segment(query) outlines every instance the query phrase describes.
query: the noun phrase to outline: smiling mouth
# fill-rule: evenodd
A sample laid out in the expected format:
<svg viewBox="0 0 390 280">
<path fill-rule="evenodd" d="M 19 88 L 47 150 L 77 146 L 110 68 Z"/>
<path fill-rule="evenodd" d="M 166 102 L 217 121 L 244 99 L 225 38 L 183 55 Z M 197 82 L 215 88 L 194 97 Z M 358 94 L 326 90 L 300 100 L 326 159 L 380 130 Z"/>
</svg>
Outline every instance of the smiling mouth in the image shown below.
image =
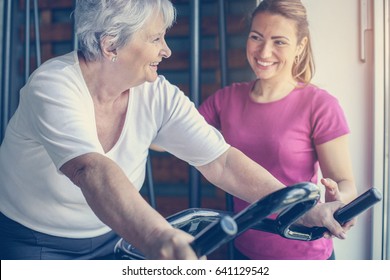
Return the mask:
<svg viewBox="0 0 390 280">
<path fill-rule="evenodd" d="M 269 62 L 256 60 L 256 63 L 261 66 L 266 67 L 270 66 L 276 63 L 272 62 Z"/>
</svg>

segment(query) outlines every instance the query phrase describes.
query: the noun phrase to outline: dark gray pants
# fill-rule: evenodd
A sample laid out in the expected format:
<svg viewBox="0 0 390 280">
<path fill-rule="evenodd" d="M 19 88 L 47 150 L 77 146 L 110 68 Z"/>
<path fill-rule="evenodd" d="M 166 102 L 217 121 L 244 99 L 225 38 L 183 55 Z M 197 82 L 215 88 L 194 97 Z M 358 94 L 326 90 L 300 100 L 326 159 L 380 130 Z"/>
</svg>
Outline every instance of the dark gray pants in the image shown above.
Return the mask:
<svg viewBox="0 0 390 280">
<path fill-rule="evenodd" d="M 112 232 L 93 238 L 83 238 L 79 239 L 58 237 L 49 235 L 32 230 L 8 218 L 0 212 L 0 260 L 15 260 L 19 259 L 26 260 L 40 259 L 49 260 L 89 259 L 114 259 L 114 246 L 120 237 L 116 234 Z"/>
</svg>

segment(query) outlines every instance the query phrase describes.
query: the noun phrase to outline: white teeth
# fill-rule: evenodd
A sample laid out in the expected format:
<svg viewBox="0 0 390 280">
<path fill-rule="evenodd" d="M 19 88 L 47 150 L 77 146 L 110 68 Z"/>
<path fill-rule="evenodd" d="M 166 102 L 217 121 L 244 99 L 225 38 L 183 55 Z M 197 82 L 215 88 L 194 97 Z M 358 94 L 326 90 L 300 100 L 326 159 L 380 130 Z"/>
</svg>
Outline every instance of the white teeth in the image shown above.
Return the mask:
<svg viewBox="0 0 390 280">
<path fill-rule="evenodd" d="M 269 62 L 257 61 L 258 64 L 265 67 L 270 66 L 274 63 L 273 62 Z"/>
<path fill-rule="evenodd" d="M 158 66 L 160 64 L 156 62 L 157 63 L 151 63 L 151 66 Z"/>
</svg>

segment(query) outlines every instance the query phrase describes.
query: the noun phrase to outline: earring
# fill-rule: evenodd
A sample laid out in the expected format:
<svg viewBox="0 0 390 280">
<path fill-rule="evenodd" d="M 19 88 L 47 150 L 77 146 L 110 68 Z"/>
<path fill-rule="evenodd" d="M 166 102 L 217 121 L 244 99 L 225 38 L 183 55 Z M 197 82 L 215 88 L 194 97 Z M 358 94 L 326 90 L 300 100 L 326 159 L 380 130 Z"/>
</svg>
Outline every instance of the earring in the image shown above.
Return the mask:
<svg viewBox="0 0 390 280">
<path fill-rule="evenodd" d="M 301 56 L 297 55 L 294 60 L 294 63 L 297 64 L 300 62 L 300 57 Z"/>
<path fill-rule="evenodd" d="M 113 56 L 115 57 L 112 57 L 111 61 L 114 62 L 118 61 L 117 60 L 117 56 Z"/>
</svg>

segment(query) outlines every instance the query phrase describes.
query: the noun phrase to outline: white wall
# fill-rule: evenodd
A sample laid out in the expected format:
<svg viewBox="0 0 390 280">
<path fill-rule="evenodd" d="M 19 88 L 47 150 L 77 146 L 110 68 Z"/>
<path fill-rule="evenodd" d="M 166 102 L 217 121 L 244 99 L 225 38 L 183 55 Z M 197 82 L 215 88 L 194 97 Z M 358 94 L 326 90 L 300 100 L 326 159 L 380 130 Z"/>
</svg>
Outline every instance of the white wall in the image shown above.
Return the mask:
<svg viewBox="0 0 390 280">
<path fill-rule="evenodd" d="M 307 9 L 317 70 L 313 82 L 319 86 L 324 88 L 337 97 L 345 111 L 351 130 L 350 145 L 354 171 L 358 192 L 362 193 L 371 186 L 372 178 L 372 161 L 373 99 L 372 54 L 368 50 L 366 63 L 360 61 L 359 30 L 359 0 L 302 0 Z M 371 210 L 359 216 L 357 225 L 348 234 L 347 241 L 335 240 L 336 254 L 336 259 L 371 259 Z M 369 38 L 367 42 L 368 48 L 371 43 Z M 371 33 L 369 32 L 365 34 L 370 37 Z"/>
</svg>

